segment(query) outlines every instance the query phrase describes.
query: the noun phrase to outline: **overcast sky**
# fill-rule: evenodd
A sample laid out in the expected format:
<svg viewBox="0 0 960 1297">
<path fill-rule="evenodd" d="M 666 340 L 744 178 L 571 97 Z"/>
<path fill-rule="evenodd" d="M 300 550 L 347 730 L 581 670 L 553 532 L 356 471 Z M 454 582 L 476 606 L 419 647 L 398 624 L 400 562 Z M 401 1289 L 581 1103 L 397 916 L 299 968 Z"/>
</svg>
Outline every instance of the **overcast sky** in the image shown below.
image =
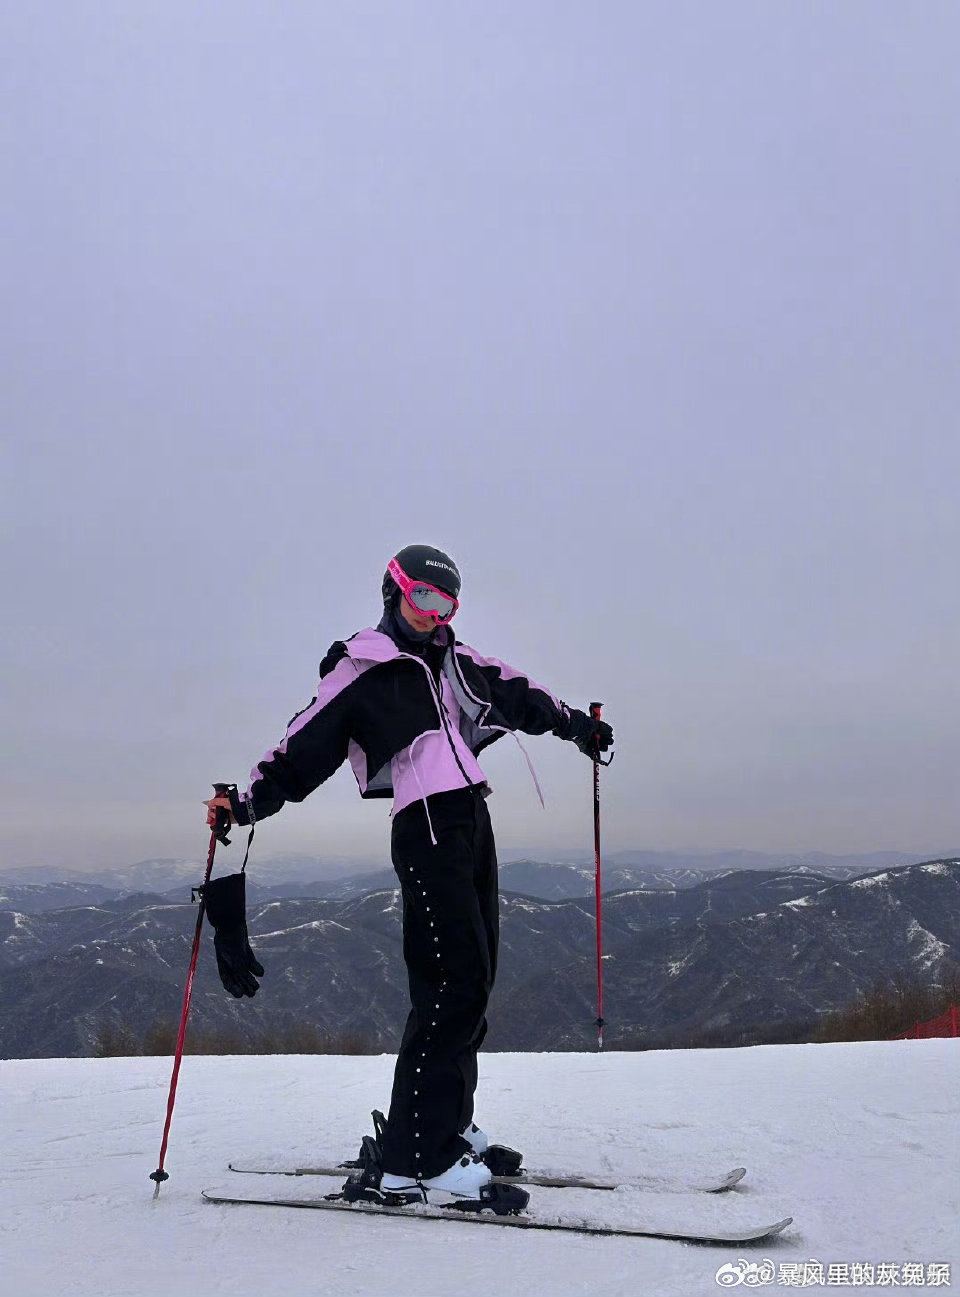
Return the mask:
<svg viewBox="0 0 960 1297">
<path fill-rule="evenodd" d="M 315 692 L 318 663 L 331 643 L 379 620 L 381 574 L 394 551 L 416 541 L 447 549 L 464 574 L 458 637 L 526 672 L 577 707 L 599 698 L 616 732 L 617 758 L 601 782 L 607 847 L 957 851 L 958 825 L 958 430 L 960 9 L 951 2 L 656 3 L 495 0 L 376 3 L 53 0 L 0 11 L 4 686 L 2 866 L 48 863 L 87 867 L 206 852 L 203 799 L 216 779 L 240 783 Z M 548 736 L 525 740 L 547 797 L 542 811 L 519 748 L 507 738 L 483 755 L 501 847 L 592 847 L 592 765 L 573 747 Z M 389 801 L 361 802 L 348 765 L 308 800 L 263 823 L 253 852 L 387 858 Z"/>
</svg>

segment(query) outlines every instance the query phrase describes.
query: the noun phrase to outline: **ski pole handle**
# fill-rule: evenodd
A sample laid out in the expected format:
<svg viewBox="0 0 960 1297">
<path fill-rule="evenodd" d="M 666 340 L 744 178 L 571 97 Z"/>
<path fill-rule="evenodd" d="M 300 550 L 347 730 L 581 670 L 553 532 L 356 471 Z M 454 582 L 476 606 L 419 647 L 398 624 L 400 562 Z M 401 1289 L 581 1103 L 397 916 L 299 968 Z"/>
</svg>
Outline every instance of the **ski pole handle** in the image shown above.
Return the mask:
<svg viewBox="0 0 960 1297">
<path fill-rule="evenodd" d="M 589 714 L 592 719 L 598 721 L 601 719 L 601 711 L 603 704 L 600 702 L 591 702 L 589 706 Z M 594 753 L 594 761 L 600 765 L 607 766 L 611 764 L 615 754 L 612 751 L 609 759 L 603 760 L 597 748 Z"/>
<path fill-rule="evenodd" d="M 213 833 L 216 840 L 224 845 L 231 845 L 227 834 L 232 823 L 231 814 L 226 808 L 218 806 L 215 812 L 215 822 L 213 828 Z M 214 783 L 215 795 L 229 797 L 230 791 L 236 788 L 236 784 Z"/>
</svg>

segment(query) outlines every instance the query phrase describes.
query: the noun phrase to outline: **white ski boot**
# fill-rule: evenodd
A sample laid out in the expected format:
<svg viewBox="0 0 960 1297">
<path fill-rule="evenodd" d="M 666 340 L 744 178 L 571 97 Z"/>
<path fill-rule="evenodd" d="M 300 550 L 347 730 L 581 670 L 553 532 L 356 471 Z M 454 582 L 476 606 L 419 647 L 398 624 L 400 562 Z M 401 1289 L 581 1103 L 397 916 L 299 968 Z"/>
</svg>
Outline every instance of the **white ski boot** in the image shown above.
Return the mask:
<svg viewBox="0 0 960 1297">
<path fill-rule="evenodd" d="M 393 1208 L 433 1202 L 442 1207 L 471 1212 L 491 1210 L 498 1215 L 514 1214 L 522 1210 L 529 1200 L 529 1192 L 514 1185 L 497 1182 L 491 1169 L 474 1153 L 462 1154 L 453 1165 L 437 1176 L 427 1178 L 382 1172 L 382 1137 L 384 1126 L 382 1114 L 374 1112 L 375 1136 L 364 1136 L 358 1159 L 346 1165 L 353 1171 L 337 1196 L 348 1202 L 373 1202 Z"/>
<path fill-rule="evenodd" d="M 527 1205 L 529 1198 L 527 1191 L 514 1185 L 498 1183 L 489 1167 L 474 1153 L 462 1155 L 452 1166 L 436 1176 L 421 1178 L 382 1173 L 379 1186 L 381 1200 L 388 1204 L 410 1205 L 418 1200 L 450 1209 L 473 1212 L 491 1210 L 497 1215 L 516 1214 Z"/>
<path fill-rule="evenodd" d="M 463 1155 L 441 1174 L 427 1178 L 417 1178 L 383 1173 L 380 1187 L 383 1192 L 400 1192 L 421 1187 L 428 1196 L 428 1200 L 433 1200 L 435 1195 L 451 1195 L 460 1199 L 480 1199 L 482 1187 L 492 1185 L 493 1175 L 489 1167 L 474 1153 Z"/>
<path fill-rule="evenodd" d="M 486 1133 L 471 1121 L 460 1133 L 471 1146 L 474 1152 L 490 1169 L 495 1177 L 517 1177 L 523 1174 L 521 1167 L 522 1154 L 515 1150 L 499 1144 L 491 1144 Z"/>
<path fill-rule="evenodd" d="M 471 1122 L 460 1132 L 463 1138 L 467 1140 L 476 1154 L 482 1157 L 486 1152 L 489 1146 L 489 1139 L 485 1132 L 478 1127 L 475 1123 Z"/>
</svg>

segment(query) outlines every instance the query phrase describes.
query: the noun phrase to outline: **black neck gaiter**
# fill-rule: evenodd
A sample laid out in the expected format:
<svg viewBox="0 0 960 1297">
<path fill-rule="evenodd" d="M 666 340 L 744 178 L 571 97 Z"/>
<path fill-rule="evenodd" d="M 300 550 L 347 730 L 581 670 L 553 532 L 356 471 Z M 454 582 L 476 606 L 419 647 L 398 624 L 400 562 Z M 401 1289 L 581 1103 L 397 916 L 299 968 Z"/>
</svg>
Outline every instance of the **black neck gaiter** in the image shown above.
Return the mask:
<svg viewBox="0 0 960 1297">
<path fill-rule="evenodd" d="M 436 679 L 439 674 L 447 643 L 433 643 L 437 628 L 431 628 L 422 632 L 416 630 L 402 617 L 396 604 L 392 603 L 385 611 L 376 629 L 388 635 L 403 652 L 412 653 L 426 660 Z"/>
</svg>

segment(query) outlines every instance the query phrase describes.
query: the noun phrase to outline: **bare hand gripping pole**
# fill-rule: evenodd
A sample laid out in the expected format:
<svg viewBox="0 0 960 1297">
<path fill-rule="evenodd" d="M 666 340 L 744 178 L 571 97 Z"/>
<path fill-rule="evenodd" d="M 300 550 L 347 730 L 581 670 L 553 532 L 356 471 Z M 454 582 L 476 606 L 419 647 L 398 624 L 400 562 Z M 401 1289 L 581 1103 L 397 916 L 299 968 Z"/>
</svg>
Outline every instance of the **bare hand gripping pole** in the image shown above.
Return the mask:
<svg viewBox="0 0 960 1297">
<path fill-rule="evenodd" d="M 596 922 L 597 944 L 597 1007 L 598 1051 L 603 1049 L 603 1031 L 604 1021 L 602 1013 L 602 944 L 601 921 L 601 865 L 600 842 L 600 786 L 599 767 L 611 765 L 613 754 L 605 762 L 601 757 L 598 748 L 593 757 L 594 815 L 594 828 L 596 871 Z M 588 712 L 593 720 L 600 720 L 601 714 L 602 702 L 591 702 Z"/>
<path fill-rule="evenodd" d="M 163 1168 L 174 1104 L 190 1002 L 205 909 L 202 895 L 200 895 L 191 960 L 185 990 L 173 1069 L 170 1086 L 158 1168 L 148 1177 L 156 1182 L 154 1200 L 158 1196 L 161 1183 L 169 1177 Z M 229 845 L 227 834 L 230 824 L 230 813 L 224 808 L 217 808 L 215 825 L 211 833 L 204 884 L 209 882 L 213 865 L 216 841 Z M 222 783 L 213 784 L 217 796 L 226 794 L 230 785 Z M 196 888 L 191 893 L 196 895 Z"/>
</svg>

